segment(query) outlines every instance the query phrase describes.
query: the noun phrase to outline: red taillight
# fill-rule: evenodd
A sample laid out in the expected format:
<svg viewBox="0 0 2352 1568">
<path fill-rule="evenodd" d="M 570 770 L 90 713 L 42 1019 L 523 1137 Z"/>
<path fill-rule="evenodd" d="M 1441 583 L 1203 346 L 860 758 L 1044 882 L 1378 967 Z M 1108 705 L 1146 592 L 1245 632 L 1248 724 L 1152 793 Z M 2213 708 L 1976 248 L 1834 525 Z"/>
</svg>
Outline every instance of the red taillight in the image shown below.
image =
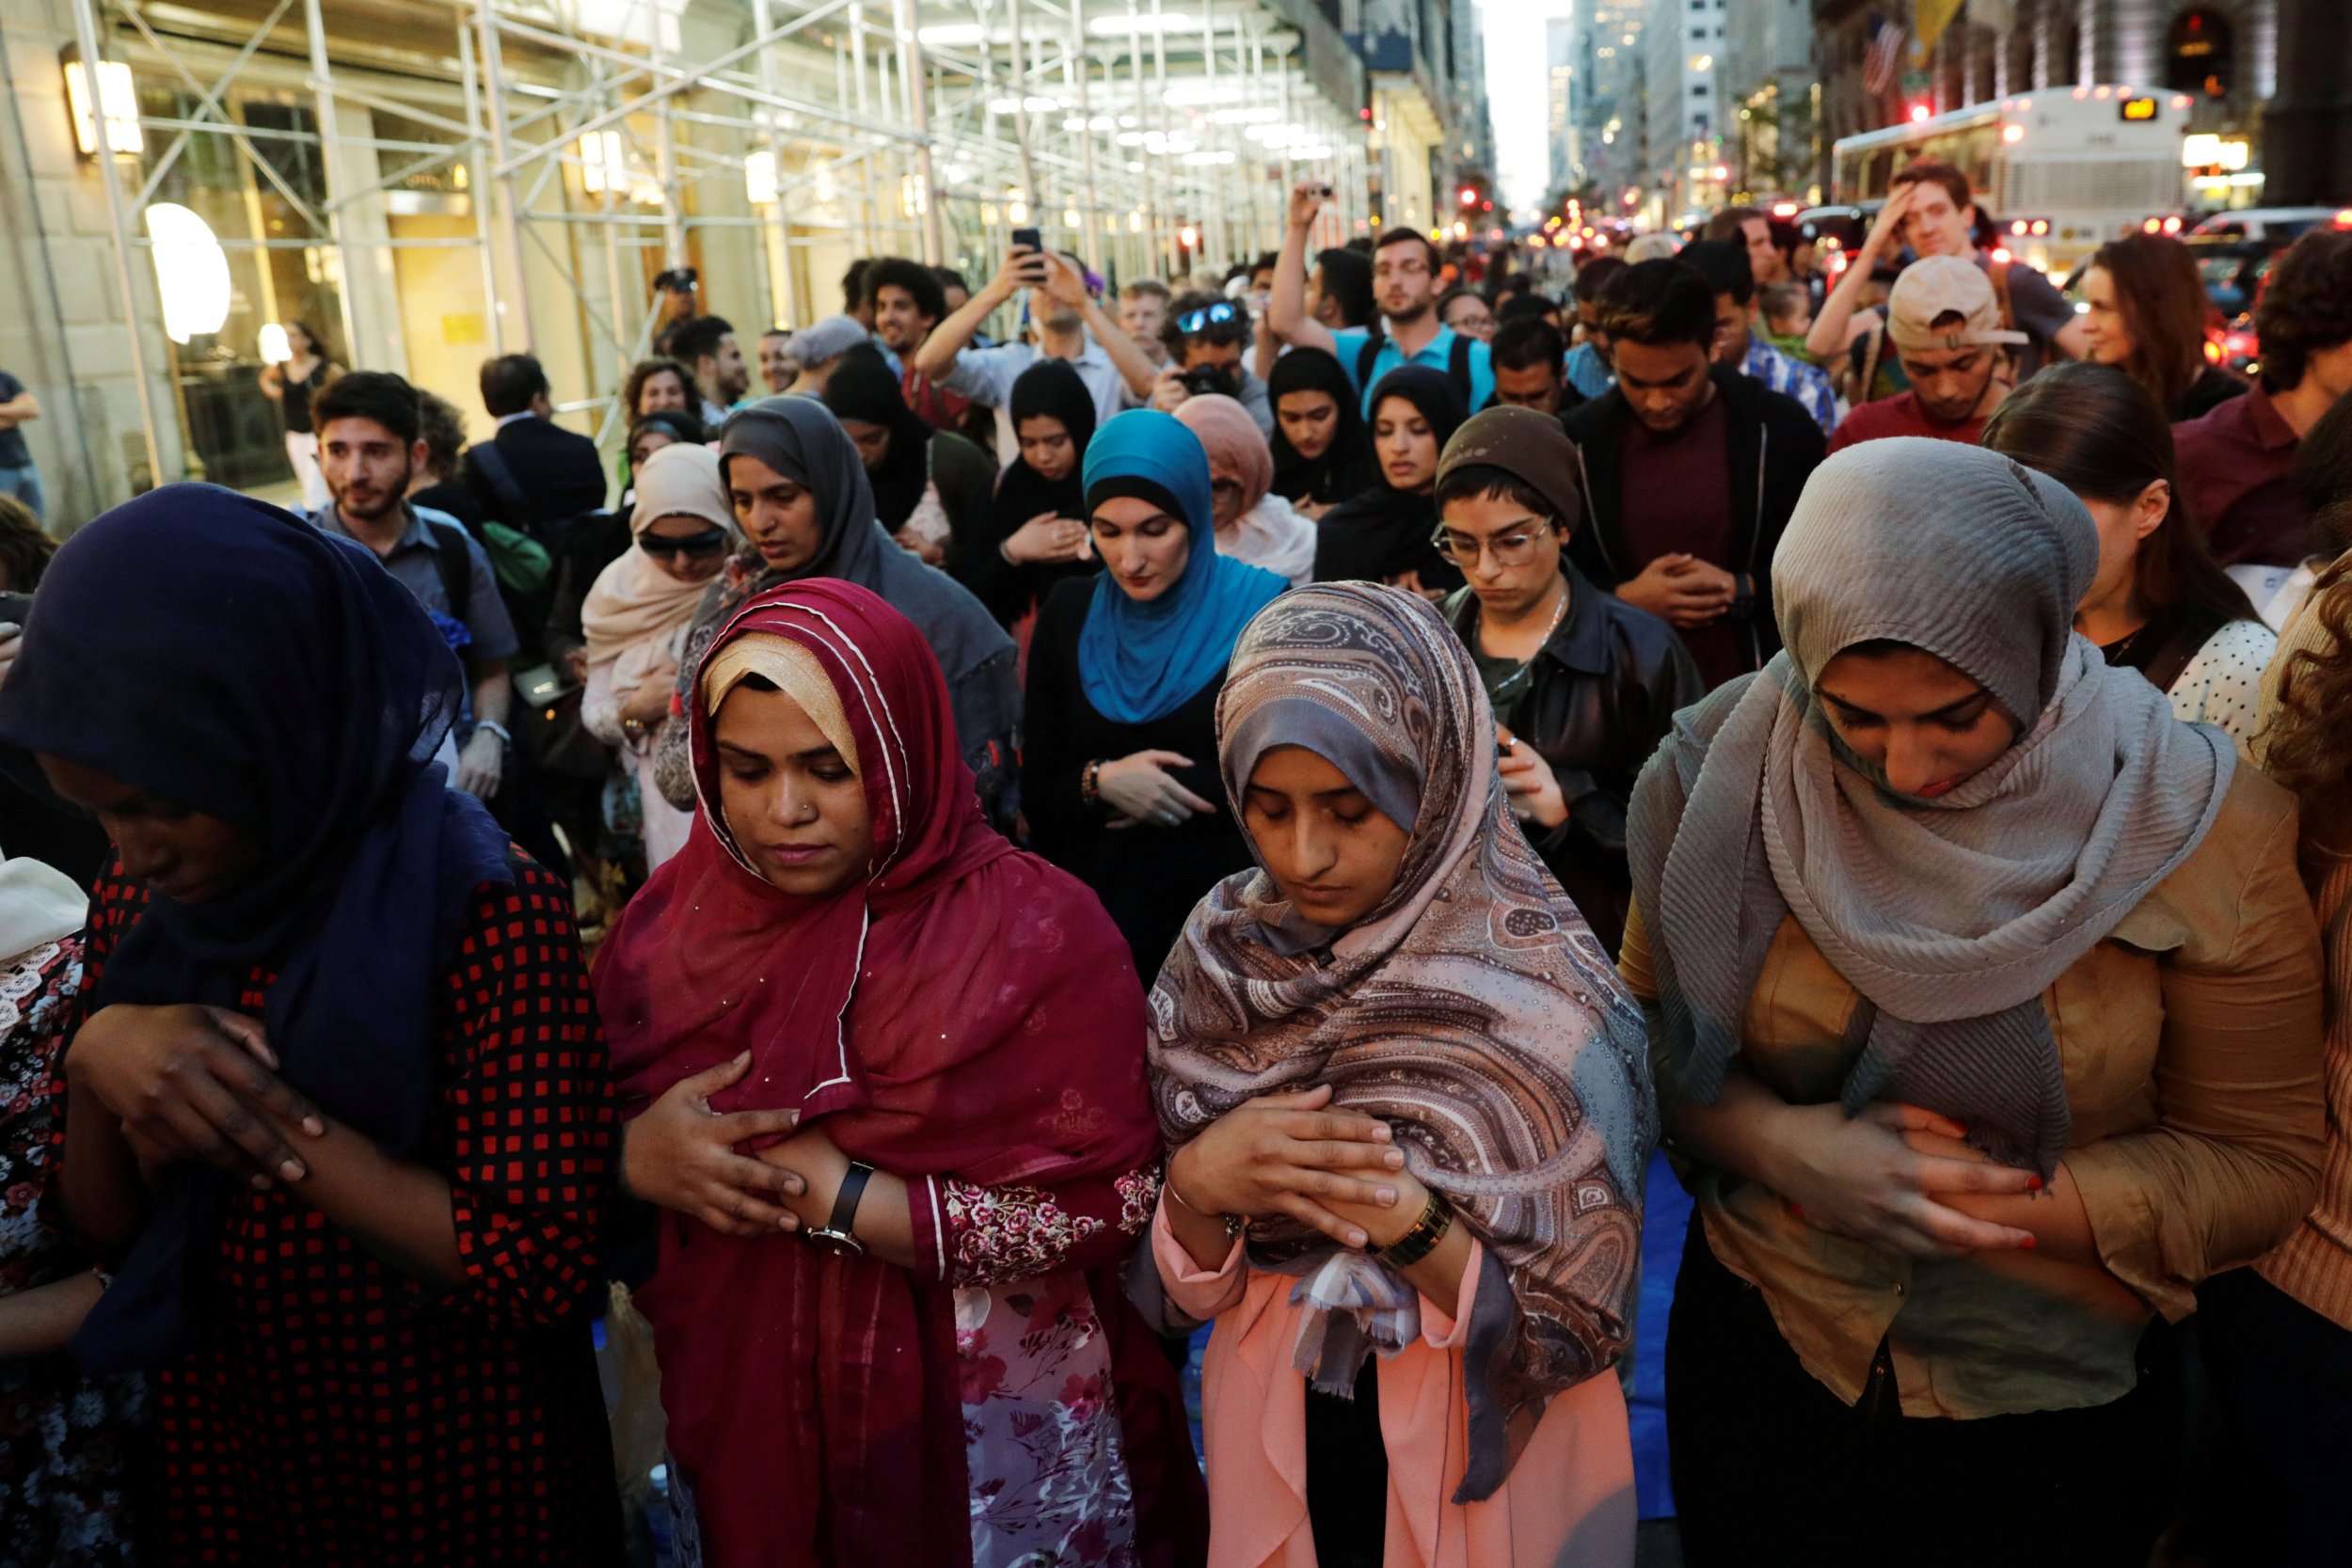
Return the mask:
<svg viewBox="0 0 2352 1568">
<path fill-rule="evenodd" d="M 2338 210 L 2335 215 L 2333 221 L 2335 227 L 2341 229 L 2352 229 L 2352 208 Z"/>
</svg>

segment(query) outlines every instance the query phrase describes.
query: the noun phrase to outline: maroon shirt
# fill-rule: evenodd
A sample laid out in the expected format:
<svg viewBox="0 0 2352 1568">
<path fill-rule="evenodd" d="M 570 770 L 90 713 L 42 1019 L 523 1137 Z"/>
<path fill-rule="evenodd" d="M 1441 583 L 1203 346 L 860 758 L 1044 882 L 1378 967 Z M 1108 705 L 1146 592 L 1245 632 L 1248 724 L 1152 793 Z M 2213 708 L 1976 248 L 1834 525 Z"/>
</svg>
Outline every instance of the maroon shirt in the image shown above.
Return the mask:
<svg viewBox="0 0 2352 1568">
<path fill-rule="evenodd" d="M 2182 490 L 2192 515 L 2204 529 L 2217 560 L 2223 564 L 2294 565 L 2320 548 L 2292 474 L 2299 438 L 2259 385 L 2243 396 L 2230 399 L 2200 417 L 2173 426 Z"/>
<path fill-rule="evenodd" d="M 1897 436 L 1924 436 L 1977 445 L 1988 416 L 1974 416 L 1954 424 L 1932 420 L 1919 403 L 1915 391 L 1907 391 L 1892 397 L 1868 402 L 1853 407 L 1829 438 L 1826 451 L 1833 454 L 1859 442 Z"/>
<path fill-rule="evenodd" d="M 1629 415 L 1623 428 L 1620 515 L 1631 577 L 1661 556 L 1684 552 L 1734 574 L 1747 570 L 1747 562 L 1730 560 L 1734 525 L 1727 441 L 1727 419 L 1722 395 L 1718 395 L 1676 431 L 1660 434 Z M 1705 626 L 1677 629 L 1709 689 L 1754 668 L 1741 625 L 1724 617 Z"/>
</svg>

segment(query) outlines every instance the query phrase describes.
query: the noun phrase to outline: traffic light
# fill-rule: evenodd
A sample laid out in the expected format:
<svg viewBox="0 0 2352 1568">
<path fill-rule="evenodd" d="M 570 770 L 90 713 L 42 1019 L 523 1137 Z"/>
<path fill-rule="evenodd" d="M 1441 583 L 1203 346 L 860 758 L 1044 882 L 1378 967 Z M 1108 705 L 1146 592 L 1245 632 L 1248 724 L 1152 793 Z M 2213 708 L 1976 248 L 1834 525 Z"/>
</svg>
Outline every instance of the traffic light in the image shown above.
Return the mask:
<svg viewBox="0 0 2352 1568">
<path fill-rule="evenodd" d="M 1473 187 L 1463 186 L 1458 193 L 1460 204 L 1466 208 L 1474 205 L 1478 199 L 1477 192 Z"/>
</svg>

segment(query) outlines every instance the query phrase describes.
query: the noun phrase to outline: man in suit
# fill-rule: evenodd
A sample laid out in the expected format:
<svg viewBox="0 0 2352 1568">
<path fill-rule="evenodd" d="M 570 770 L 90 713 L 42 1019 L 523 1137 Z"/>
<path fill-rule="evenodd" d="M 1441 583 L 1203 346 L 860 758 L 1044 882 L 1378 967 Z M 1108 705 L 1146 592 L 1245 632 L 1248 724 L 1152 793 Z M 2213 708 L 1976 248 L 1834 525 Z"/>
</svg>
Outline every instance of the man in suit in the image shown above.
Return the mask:
<svg viewBox="0 0 2352 1568">
<path fill-rule="evenodd" d="M 594 441 L 554 423 L 546 372 L 533 356 L 514 353 L 485 360 L 480 373 L 480 388 L 485 408 L 498 423 L 493 441 L 469 449 L 464 465 L 465 483 L 477 495 L 489 516 L 552 546 L 551 532 L 580 515 L 600 509 L 606 501 L 606 476 Z"/>
</svg>

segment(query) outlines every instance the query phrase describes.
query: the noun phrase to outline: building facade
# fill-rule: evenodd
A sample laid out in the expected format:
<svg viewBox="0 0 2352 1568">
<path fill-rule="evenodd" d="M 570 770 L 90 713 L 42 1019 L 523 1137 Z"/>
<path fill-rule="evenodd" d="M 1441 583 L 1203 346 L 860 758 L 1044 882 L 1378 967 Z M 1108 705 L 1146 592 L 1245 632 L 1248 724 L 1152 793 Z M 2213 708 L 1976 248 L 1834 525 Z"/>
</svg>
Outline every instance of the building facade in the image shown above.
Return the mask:
<svg viewBox="0 0 2352 1568">
<path fill-rule="evenodd" d="M 0 287 L 19 307 L 0 319 L 0 364 L 40 397 L 45 417 L 25 427 L 61 531 L 149 485 L 195 476 L 271 494 L 289 477 L 278 413 L 257 384 L 284 324 L 307 322 L 339 365 L 397 372 L 452 400 L 486 435 L 475 377 L 486 356 L 527 348 L 546 363 L 562 420 L 614 448 L 625 431 L 617 392 L 670 307 L 655 277 L 691 267 L 704 309 L 751 332 L 838 309 L 843 270 L 855 257 L 896 253 L 986 276 L 1018 227 L 1032 227 L 1110 279 L 1180 274 L 1277 245 L 1290 181 L 1320 178 L 1342 194 L 1327 244 L 1371 229 L 1375 147 L 1367 64 L 1320 0 L 1226 0 L 1196 8 L 1099 0 L 973 7 L 954 0 L 322 0 L 289 6 L 271 0 L 8 0 L 1 6 Z M 1449 97 L 1429 70 L 1428 146 L 1400 161 L 1420 170 L 1420 223 Z M 1443 24 L 1452 0 L 1411 0 Z"/>
<path fill-rule="evenodd" d="M 1582 166 L 1577 182 L 1590 182 L 1605 210 L 1624 214 L 1639 201 L 1639 188 L 1646 177 L 1645 63 L 1642 40 L 1648 26 L 1649 0 L 1578 0 L 1570 16 L 1574 77 L 1570 95 L 1573 139 Z M 1636 203 L 1624 201 L 1624 192 L 1636 191 Z"/>
</svg>

